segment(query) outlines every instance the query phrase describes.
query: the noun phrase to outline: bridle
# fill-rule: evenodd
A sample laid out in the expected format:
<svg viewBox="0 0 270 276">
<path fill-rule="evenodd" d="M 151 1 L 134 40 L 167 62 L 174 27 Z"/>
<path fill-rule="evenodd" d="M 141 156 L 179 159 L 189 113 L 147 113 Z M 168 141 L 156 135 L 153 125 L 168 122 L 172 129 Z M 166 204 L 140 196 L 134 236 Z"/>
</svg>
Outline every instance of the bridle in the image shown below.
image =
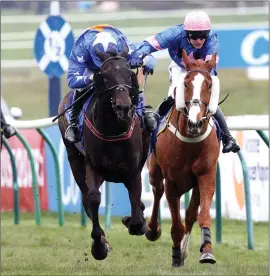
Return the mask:
<svg viewBox="0 0 270 276">
<path fill-rule="evenodd" d="M 137 116 L 135 110 L 135 106 L 133 106 L 132 109 L 132 117 L 128 130 L 122 133 L 114 135 L 106 135 L 98 131 L 90 120 L 85 115 L 85 122 L 88 127 L 95 136 L 102 140 L 107 141 L 118 141 L 125 140 L 130 138 L 133 132 L 134 127 Z M 117 88 L 122 89 L 124 89 L 128 94 L 129 92 L 127 88 L 132 90 L 133 89 L 133 84 L 132 82 L 132 86 L 125 83 L 121 84 L 113 85 L 109 87 L 106 87 L 106 85 L 104 81 L 104 76 L 102 73 L 102 69 L 107 62 L 111 60 L 121 59 L 127 62 L 126 59 L 120 56 L 114 56 L 106 59 L 102 64 L 98 73 L 96 73 L 96 76 L 99 75 L 102 77 L 102 80 L 105 87 L 104 91 L 97 93 L 97 89 L 94 93 L 99 95 L 98 96 L 108 95 L 110 91 Z M 113 110 L 117 115 L 116 107 L 114 102 L 112 96 L 110 98 Z M 131 72 L 135 74 L 133 71 Z M 129 69 L 128 66 L 127 69 Z"/>
<path fill-rule="evenodd" d="M 132 86 L 131 86 L 127 84 L 116 84 L 118 85 L 114 85 L 110 87 L 106 87 L 105 85 L 105 89 L 103 93 L 101 94 L 103 94 L 116 88 L 121 88 L 125 90 L 127 92 L 128 92 L 127 88 L 132 89 Z M 114 57 L 110 57 L 105 60 L 102 64 L 100 68 L 100 72 L 102 75 L 102 69 L 103 67 L 108 61 L 117 59 L 121 59 L 125 61 L 126 62 L 127 62 L 125 58 L 120 56 L 112 56 Z"/>
<path fill-rule="evenodd" d="M 208 104 L 204 102 L 199 99 L 193 99 L 191 100 L 185 101 L 185 103 L 186 107 L 184 108 L 182 113 L 184 117 L 188 120 L 189 120 L 188 110 L 187 108 L 187 104 L 190 104 L 190 108 L 192 106 L 196 106 L 205 105 L 207 110 L 206 116 L 204 117 L 202 117 L 201 123 L 203 123 L 209 119 L 210 119 L 211 116 L 209 112 L 209 104 Z M 192 72 L 205 73 L 206 73 L 211 77 L 210 73 L 206 70 L 202 70 L 196 69 L 195 70 L 191 70 L 186 73 L 188 74 Z M 178 116 L 180 115 L 179 113 Z M 186 85 L 185 86 L 186 88 Z"/>
</svg>

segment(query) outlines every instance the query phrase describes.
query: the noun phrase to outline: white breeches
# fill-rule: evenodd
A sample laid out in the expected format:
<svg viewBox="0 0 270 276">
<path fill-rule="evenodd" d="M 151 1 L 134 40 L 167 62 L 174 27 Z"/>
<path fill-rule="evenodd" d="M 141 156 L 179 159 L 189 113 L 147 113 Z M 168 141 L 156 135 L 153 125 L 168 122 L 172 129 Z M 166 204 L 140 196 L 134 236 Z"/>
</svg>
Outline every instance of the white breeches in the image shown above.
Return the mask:
<svg viewBox="0 0 270 276">
<path fill-rule="evenodd" d="M 169 66 L 168 71 L 169 69 L 169 85 L 168 96 L 172 96 L 174 99 L 174 90 L 177 85 L 177 81 L 180 75 L 187 72 L 179 66 L 173 61 L 172 61 Z"/>
</svg>

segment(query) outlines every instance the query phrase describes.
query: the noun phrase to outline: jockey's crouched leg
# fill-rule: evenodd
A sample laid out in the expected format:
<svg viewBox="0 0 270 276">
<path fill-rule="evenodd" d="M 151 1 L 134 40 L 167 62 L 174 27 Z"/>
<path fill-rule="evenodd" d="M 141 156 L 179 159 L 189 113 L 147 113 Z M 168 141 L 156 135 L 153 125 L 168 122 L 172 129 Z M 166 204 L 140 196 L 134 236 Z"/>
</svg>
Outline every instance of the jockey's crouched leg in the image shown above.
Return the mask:
<svg viewBox="0 0 270 276">
<path fill-rule="evenodd" d="M 65 133 L 65 139 L 69 141 L 71 143 L 76 143 L 80 141 L 80 132 L 79 127 L 77 123 L 77 119 L 83 106 L 83 105 L 88 98 L 94 91 L 95 89 L 93 85 L 91 84 L 90 86 L 83 89 L 84 90 L 75 89 L 74 92 L 74 101 L 75 101 L 83 94 L 88 90 L 89 90 L 87 94 L 78 101 L 71 107 L 70 116 L 70 121 Z"/>
<path fill-rule="evenodd" d="M 7 123 L 1 109 L 0 108 L 0 112 L 1 118 L 0 117 L 1 123 L 1 127 L 3 135 L 8 139 L 9 138 L 15 135 L 16 133 L 16 129 L 12 126 Z"/>
<path fill-rule="evenodd" d="M 222 138 L 223 148 L 222 152 L 225 153 L 227 153 L 231 151 L 235 153 L 239 151 L 240 149 L 241 148 L 237 145 L 236 141 L 231 135 L 229 130 L 223 113 L 219 107 L 218 106 L 216 113 L 214 114 L 214 118 L 217 120 L 222 131 Z"/>
<path fill-rule="evenodd" d="M 140 93 L 139 96 L 139 102 L 136 109 L 137 114 L 142 118 L 143 124 L 149 132 L 151 132 L 155 130 L 157 128 L 159 120 L 159 115 L 154 112 L 148 111 L 145 110 L 144 106 L 144 102 L 143 93 Z"/>
<path fill-rule="evenodd" d="M 7 139 L 15 135 L 16 133 L 16 129 L 12 126 L 8 124 L 6 124 L 3 128 L 2 130 L 4 135 Z"/>
</svg>

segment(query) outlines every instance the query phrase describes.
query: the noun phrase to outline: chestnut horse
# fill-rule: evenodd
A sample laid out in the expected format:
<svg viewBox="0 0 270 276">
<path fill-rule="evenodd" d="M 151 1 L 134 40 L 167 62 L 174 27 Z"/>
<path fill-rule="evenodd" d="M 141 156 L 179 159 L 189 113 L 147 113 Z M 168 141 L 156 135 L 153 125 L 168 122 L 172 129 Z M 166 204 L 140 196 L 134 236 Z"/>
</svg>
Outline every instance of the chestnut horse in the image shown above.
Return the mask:
<svg viewBox="0 0 270 276">
<path fill-rule="evenodd" d="M 158 135 L 155 152 L 150 155 L 149 176 L 150 183 L 153 187 L 154 200 L 152 214 L 148 224 L 148 230 L 146 234 L 147 239 L 153 241 L 157 240 L 161 234 L 161 229 L 158 220 L 158 211 L 160 200 L 165 190 L 166 195 L 172 219 L 171 236 L 173 242 L 172 253 L 172 265 L 176 267 L 180 267 L 184 265 L 184 260 L 187 256 L 189 241 L 192 228 L 195 221 L 198 220 L 202 235 L 202 241 L 200 249 L 201 254 L 200 263 L 216 263 L 212 250 L 210 229 L 211 227 L 210 208 L 215 190 L 216 176 L 216 170 L 220 147 L 215 128 L 212 116 L 216 111 L 218 105 L 219 91 L 219 79 L 215 76 L 211 76 L 210 72 L 216 63 L 216 54 L 213 55 L 211 60 L 207 62 L 200 60 L 189 61 L 186 53 L 183 49 L 183 59 L 187 72 L 180 76 L 179 75 L 178 84 L 174 91 L 174 96 L 175 102 L 165 130 Z M 186 211 L 185 220 L 185 227 L 182 223 L 180 215 L 180 200 L 181 196 L 192 189 L 192 194 L 189 205 Z M 200 213 L 197 212 L 200 205 Z M 165 178 L 165 185 L 162 183 Z"/>
<path fill-rule="evenodd" d="M 58 123 L 67 152 L 69 161 L 74 178 L 82 193 L 83 205 L 88 216 L 92 221 L 93 226 L 91 236 L 93 240 L 91 253 L 95 259 L 102 260 L 106 258 L 110 247 L 105 238 L 105 234 L 100 225 L 98 212 L 101 199 L 101 195 L 99 189 L 104 181 L 120 183 L 124 183 L 129 193 L 129 197 L 131 205 L 131 217 L 124 217 L 122 221 L 128 228 L 130 235 L 143 235 L 147 230 L 146 221 L 143 214 L 144 206 L 141 200 L 141 192 L 142 188 L 141 177 L 141 172 L 147 156 L 150 134 L 147 134 L 141 127 L 140 121 L 136 112 L 136 105 L 138 104 L 139 90 L 138 82 L 136 74 L 131 70 L 126 60 L 128 52 L 127 45 L 123 51 L 117 55 L 112 53 L 104 53 L 96 49 L 96 53 L 103 63 L 100 69 L 94 76 L 95 91 L 89 104 L 84 111 L 83 135 L 84 147 L 84 155 L 80 152 L 76 145 L 68 143 L 64 136 L 67 126 L 67 120 L 65 116 L 59 118 Z M 59 113 L 63 112 L 65 105 L 69 104 L 70 91 L 64 97 L 59 106 Z"/>
</svg>

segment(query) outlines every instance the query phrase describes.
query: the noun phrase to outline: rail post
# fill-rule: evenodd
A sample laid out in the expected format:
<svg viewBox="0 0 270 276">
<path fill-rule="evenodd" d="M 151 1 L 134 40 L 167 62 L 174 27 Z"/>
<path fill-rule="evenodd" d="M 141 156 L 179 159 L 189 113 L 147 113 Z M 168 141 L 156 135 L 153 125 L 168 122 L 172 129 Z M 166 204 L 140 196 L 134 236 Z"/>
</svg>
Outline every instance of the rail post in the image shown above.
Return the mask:
<svg viewBox="0 0 270 276">
<path fill-rule="evenodd" d="M 35 218 L 36 224 L 39 225 L 41 224 L 41 216 L 40 203 L 39 192 L 38 183 L 37 172 L 33 155 L 30 147 L 26 140 L 23 137 L 17 129 L 16 134 L 16 135 L 20 141 L 21 141 L 25 148 L 27 152 L 29 158 L 31 169 L 32 175 L 33 195 L 34 200 Z"/>
<path fill-rule="evenodd" d="M 15 225 L 19 224 L 19 190 L 17 178 L 18 179 L 16 164 L 14 155 L 11 148 L 8 143 L 6 138 L 3 135 L 2 137 L 2 141 L 8 152 L 10 157 L 12 167 L 13 181 L 13 185 L 14 203 L 14 223 Z"/>
<path fill-rule="evenodd" d="M 216 241 L 217 243 L 221 243 L 222 241 L 222 227 L 221 208 L 221 184 L 220 167 L 219 162 L 217 163 L 216 182 Z"/>
<path fill-rule="evenodd" d="M 241 151 L 241 150 L 237 153 L 241 162 L 244 180 L 245 200 L 246 211 L 247 223 L 246 222 L 247 231 L 248 249 L 252 250 L 254 249 L 253 232 L 253 225 L 252 216 L 251 205 L 250 186 L 249 177 L 246 163 L 243 155 Z"/>
<path fill-rule="evenodd" d="M 52 153 L 55 165 L 56 181 L 57 194 L 58 212 L 58 222 L 60 226 L 63 226 L 64 224 L 64 215 L 62 201 L 61 184 L 60 171 L 60 167 L 57 153 L 53 144 L 53 143 L 50 138 L 45 132 L 45 131 L 40 128 L 37 128 L 38 133 L 42 136 L 48 145 Z"/>
</svg>

